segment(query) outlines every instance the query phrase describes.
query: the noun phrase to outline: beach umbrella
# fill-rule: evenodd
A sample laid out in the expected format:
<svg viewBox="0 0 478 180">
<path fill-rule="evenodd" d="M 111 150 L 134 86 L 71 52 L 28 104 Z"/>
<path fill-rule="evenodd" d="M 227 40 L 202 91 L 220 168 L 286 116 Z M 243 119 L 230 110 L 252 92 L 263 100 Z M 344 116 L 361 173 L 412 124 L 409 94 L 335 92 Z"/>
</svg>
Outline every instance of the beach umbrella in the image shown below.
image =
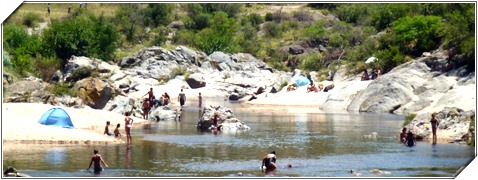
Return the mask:
<svg viewBox="0 0 478 180">
<path fill-rule="evenodd" d="M 375 60 L 379 60 L 375 57 L 372 57 L 368 58 L 365 62 L 365 64 L 367 64 L 377 61 Z"/>
</svg>

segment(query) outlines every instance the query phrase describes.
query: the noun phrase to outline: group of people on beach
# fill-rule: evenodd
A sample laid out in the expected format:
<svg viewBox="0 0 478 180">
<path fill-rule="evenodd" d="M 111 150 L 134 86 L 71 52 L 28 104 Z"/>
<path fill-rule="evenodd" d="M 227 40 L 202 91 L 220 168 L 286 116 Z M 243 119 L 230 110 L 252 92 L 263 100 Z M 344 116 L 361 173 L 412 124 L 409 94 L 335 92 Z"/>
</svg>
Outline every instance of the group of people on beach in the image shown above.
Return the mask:
<svg viewBox="0 0 478 180">
<path fill-rule="evenodd" d="M 400 134 L 400 141 L 404 144 L 410 147 L 414 146 L 417 143 L 416 138 L 412 131 L 410 130 L 409 129 L 407 133 L 407 128 L 403 128 L 401 133 Z M 436 117 L 436 113 L 432 113 L 431 115 L 431 119 L 430 121 L 432 129 L 432 143 L 435 144 L 437 143 L 437 129 L 439 125 L 439 122 L 437 118 Z"/>
<path fill-rule="evenodd" d="M 150 88 L 150 92 L 149 90 L 145 95 L 141 96 L 143 97 L 147 95 L 149 96 L 143 100 L 143 119 L 148 119 L 151 108 L 156 108 L 160 106 L 166 106 L 170 104 L 171 102 L 171 98 L 167 92 L 163 93 L 158 100 L 155 96 L 152 88 Z M 182 108 L 185 104 L 186 100 L 186 96 L 182 88 L 181 91 L 178 96 L 178 100 Z M 200 94 L 199 92 L 199 98 L 200 98 L 199 102 L 201 107 L 202 101 L 201 92 Z"/>
</svg>

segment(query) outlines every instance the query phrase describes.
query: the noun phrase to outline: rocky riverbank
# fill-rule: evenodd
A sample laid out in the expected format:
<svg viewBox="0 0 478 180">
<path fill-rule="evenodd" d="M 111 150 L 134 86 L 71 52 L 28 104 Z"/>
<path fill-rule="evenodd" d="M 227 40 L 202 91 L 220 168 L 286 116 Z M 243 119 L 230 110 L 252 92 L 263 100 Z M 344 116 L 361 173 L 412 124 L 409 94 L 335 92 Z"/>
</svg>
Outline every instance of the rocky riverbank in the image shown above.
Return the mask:
<svg viewBox="0 0 478 180">
<path fill-rule="evenodd" d="M 463 67 L 442 72 L 447 57 L 444 51 L 438 50 L 397 67 L 374 80 L 360 81 L 360 74 L 348 75 L 344 66 L 331 73 L 330 81 L 318 82 L 312 71 L 311 77 L 316 83 L 326 86 L 333 84 L 334 88 L 327 92 L 307 93 L 305 85 L 296 90 L 288 92 L 281 85 L 292 83 L 292 76 L 301 72 L 286 72 L 275 70 L 249 54 L 240 53 L 231 55 L 219 52 L 208 55 L 179 45 L 176 49 L 169 50 L 159 47 L 147 48 L 121 60 L 118 64 L 110 64 L 100 60 L 83 57 L 72 57 L 63 72 L 57 72 L 49 83 L 34 78 L 12 81 L 8 74 L 4 74 L 4 87 L 8 96 L 3 102 L 33 102 L 80 108 L 88 107 L 121 114 L 129 110 L 135 117 L 143 118 L 142 100 L 151 87 L 157 97 L 166 92 L 171 96 L 171 105 L 154 109 L 148 120 L 176 120 L 180 114 L 177 96 L 182 88 L 187 96 L 186 106 L 190 101 L 197 101 L 198 93 L 202 94 L 203 99 L 214 98 L 223 98 L 227 100 L 244 102 L 252 106 L 298 106 L 315 108 L 319 111 L 345 111 L 375 113 L 416 114 L 415 120 L 424 120 L 425 114 L 442 111 L 446 108 L 457 108 L 474 113 L 476 96 L 475 72 L 467 72 Z M 51 95 L 47 89 L 57 82 L 70 84 L 71 88 L 78 92 L 78 97 Z M 95 76 L 81 77 L 82 71 L 92 72 Z M 456 137 L 442 137 L 452 139 Z"/>
</svg>

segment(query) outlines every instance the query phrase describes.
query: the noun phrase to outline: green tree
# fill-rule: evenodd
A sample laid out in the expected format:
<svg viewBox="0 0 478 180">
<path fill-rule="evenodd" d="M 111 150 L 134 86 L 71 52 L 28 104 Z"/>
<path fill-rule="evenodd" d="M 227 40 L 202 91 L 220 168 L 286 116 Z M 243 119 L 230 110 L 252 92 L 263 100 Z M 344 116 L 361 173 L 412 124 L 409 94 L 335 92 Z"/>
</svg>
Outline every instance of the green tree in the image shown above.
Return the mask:
<svg viewBox="0 0 478 180">
<path fill-rule="evenodd" d="M 421 53 L 437 48 L 440 42 L 440 38 L 438 37 L 437 30 L 442 26 L 441 17 L 435 16 L 418 16 L 408 17 L 408 16 L 399 19 L 393 23 L 393 32 L 396 36 L 396 41 L 402 50 L 412 53 L 415 55 L 421 55 Z"/>
<path fill-rule="evenodd" d="M 126 4 L 121 4 L 117 11 L 116 12 L 115 17 L 113 21 L 115 22 L 116 26 L 120 33 L 125 35 L 127 41 L 131 42 L 135 42 L 137 39 L 137 33 L 138 29 L 144 25 L 144 10 L 142 10 L 141 5 L 142 4 L 133 3 L 130 3 Z"/>
<path fill-rule="evenodd" d="M 165 26 L 172 22 L 173 17 L 172 16 L 172 12 L 175 8 L 175 4 L 165 3 L 149 3 L 146 8 L 144 14 L 145 24 L 148 26 L 152 26 L 156 27 L 161 25 Z"/>
<path fill-rule="evenodd" d="M 234 18 L 228 18 L 226 13 L 222 12 L 215 12 L 213 18 L 211 22 L 211 27 L 203 29 L 196 35 L 195 40 L 196 46 L 207 54 L 210 54 L 216 51 L 232 52 L 236 45 L 234 38 L 234 34 L 236 30 L 236 24 Z"/>
<path fill-rule="evenodd" d="M 443 37 L 446 49 L 454 49 L 454 53 L 459 54 L 464 54 L 465 56 L 464 63 L 470 66 L 468 68 L 473 68 L 475 64 L 475 10 L 473 4 L 464 4 L 455 8 L 461 10 L 455 10 L 445 15 L 445 21 L 444 25 L 439 30 L 439 34 Z"/>
<path fill-rule="evenodd" d="M 4 36 L 3 42 L 5 46 L 5 50 L 11 54 L 11 58 L 10 61 L 12 66 L 22 75 L 24 75 L 31 70 L 31 65 L 32 57 L 36 57 L 40 50 L 41 40 L 38 35 L 28 35 L 26 30 L 24 27 L 16 25 L 8 25 L 4 27 Z"/>
<path fill-rule="evenodd" d="M 48 57 L 55 56 L 63 60 L 62 66 L 65 64 L 67 59 L 73 55 L 80 56 L 89 56 L 99 58 L 106 60 L 111 57 L 112 53 L 116 50 L 117 46 L 118 35 L 113 29 L 111 22 L 107 21 L 101 14 L 100 17 L 95 17 L 94 15 L 85 13 L 81 15 L 63 20 L 64 21 L 52 21 L 51 27 L 43 31 L 43 42 L 49 42 L 42 45 L 49 51 L 44 55 Z"/>
</svg>

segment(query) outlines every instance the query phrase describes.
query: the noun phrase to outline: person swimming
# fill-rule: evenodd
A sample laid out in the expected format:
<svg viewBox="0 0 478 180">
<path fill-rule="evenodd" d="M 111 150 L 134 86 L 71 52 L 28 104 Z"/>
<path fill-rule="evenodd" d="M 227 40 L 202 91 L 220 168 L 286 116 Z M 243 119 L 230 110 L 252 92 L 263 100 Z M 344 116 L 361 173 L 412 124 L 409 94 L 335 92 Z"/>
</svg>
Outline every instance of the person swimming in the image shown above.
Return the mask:
<svg viewBox="0 0 478 180">
<path fill-rule="evenodd" d="M 271 152 L 265 156 L 262 162 L 262 166 L 261 166 L 264 171 L 264 169 L 269 170 L 273 170 L 277 168 L 276 162 L 276 158 L 275 151 L 273 151 Z"/>
</svg>

